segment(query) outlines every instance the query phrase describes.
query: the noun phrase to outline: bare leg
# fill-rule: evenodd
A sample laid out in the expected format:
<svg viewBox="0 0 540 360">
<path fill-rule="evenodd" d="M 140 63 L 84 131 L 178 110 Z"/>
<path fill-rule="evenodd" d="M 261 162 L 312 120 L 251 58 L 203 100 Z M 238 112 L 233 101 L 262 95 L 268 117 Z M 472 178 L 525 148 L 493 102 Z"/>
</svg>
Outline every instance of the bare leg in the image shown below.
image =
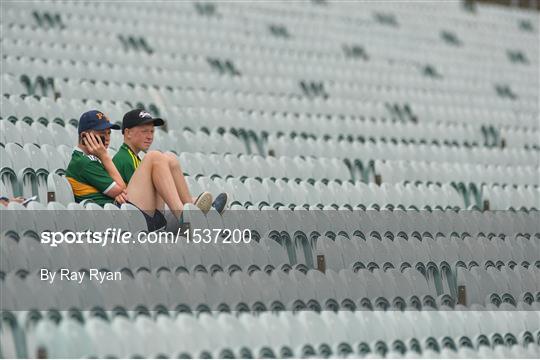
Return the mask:
<svg viewBox="0 0 540 360">
<path fill-rule="evenodd" d="M 163 212 L 165 203 L 163 199 L 160 195 L 157 195 L 156 198 L 156 210 L 159 210 Z"/>
<path fill-rule="evenodd" d="M 153 214 L 158 205 L 158 196 L 165 202 L 176 217 L 180 218 L 183 208 L 183 204 L 178 195 L 175 185 L 168 163 L 162 154 L 156 151 L 150 151 L 145 156 L 142 162 L 133 175 L 127 187 L 128 200 L 140 209 Z"/>
<path fill-rule="evenodd" d="M 174 154 L 170 153 L 163 153 L 167 158 L 170 170 L 179 196 L 183 203 L 194 203 L 196 198 L 192 197 L 190 193 L 189 189 L 178 160 Z"/>
</svg>

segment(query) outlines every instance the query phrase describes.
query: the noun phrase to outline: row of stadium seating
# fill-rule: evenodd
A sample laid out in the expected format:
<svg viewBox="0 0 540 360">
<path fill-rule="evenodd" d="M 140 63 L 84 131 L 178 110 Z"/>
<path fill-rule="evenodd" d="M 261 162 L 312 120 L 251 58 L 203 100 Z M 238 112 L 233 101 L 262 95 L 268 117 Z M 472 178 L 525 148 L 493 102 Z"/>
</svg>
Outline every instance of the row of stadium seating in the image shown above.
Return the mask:
<svg viewBox="0 0 540 360">
<path fill-rule="evenodd" d="M 145 267 L 134 269 L 120 268 L 118 278 L 113 284 L 86 277 L 75 283 L 56 278 L 57 283 L 41 280 L 41 269 L 49 269 L 55 272 L 60 269 L 46 264 L 38 258 L 33 260 L 43 267 L 38 271 L 27 275 L 22 269 L 15 273 L 9 273 L 0 284 L 6 293 L 3 299 L 4 310 L 38 309 L 46 311 L 54 308 L 67 309 L 109 309 L 122 308 L 135 311 L 139 305 L 154 311 L 163 308 L 173 310 L 183 307 L 192 311 L 199 311 L 204 308 L 212 311 L 298 311 L 307 309 L 317 311 L 360 310 L 405 310 L 454 309 L 465 309 L 464 305 L 458 303 L 458 286 L 466 285 L 466 306 L 471 309 L 478 305 L 491 306 L 493 310 L 527 310 L 538 311 L 540 307 L 539 269 L 532 266 L 527 268 L 517 265 L 512 269 L 507 266 L 482 268 L 477 266 L 470 269 L 458 267 L 455 274 L 450 271 L 438 273 L 436 268 L 426 268 L 426 275 L 416 269 L 359 269 L 355 272 L 349 269 L 323 273 L 317 270 L 287 269 L 274 269 L 269 274 L 254 268 L 248 273 L 237 266 L 226 273 L 215 263 L 210 271 L 199 263 L 190 274 L 181 266 L 175 271 L 163 266 L 151 271 Z M 146 289 L 144 296 L 133 296 L 137 289 Z M 83 269 L 71 268 L 71 271 L 86 271 Z"/>
<path fill-rule="evenodd" d="M 424 181 L 445 182 L 449 180 L 466 183 L 508 184 L 521 185 L 540 185 L 540 179 L 537 175 L 540 168 L 532 166 L 502 166 L 486 165 L 488 166 L 455 163 L 435 162 L 405 161 L 384 161 L 376 160 L 374 163 L 374 171 L 381 176 L 384 182 L 393 183 L 405 181 Z"/>
<path fill-rule="evenodd" d="M 158 93 L 166 99 L 174 93 L 181 93 L 183 102 L 192 106 L 202 102 L 202 98 L 211 95 L 229 100 L 222 105 L 233 105 L 237 101 L 245 100 L 241 106 L 249 109 L 268 108 L 273 110 L 290 111 L 290 104 L 295 109 L 303 103 L 300 98 L 302 89 L 298 80 L 277 77 L 265 78 L 255 74 L 255 80 L 238 82 L 232 86 L 217 74 L 193 73 L 191 81 L 187 75 L 175 75 L 174 71 L 165 73 L 143 67 L 128 72 L 122 67 L 114 68 L 104 63 L 95 65 L 94 69 L 81 62 L 78 66 L 66 60 L 55 62 L 6 57 L 6 69 L 9 73 L 20 74 L 19 77 L 5 76 L 5 81 L 13 84 L 13 93 L 25 94 L 35 80 L 37 86 L 33 89 L 36 94 L 50 90 L 68 98 L 81 99 L 104 99 L 120 101 L 145 100 L 155 98 Z M 427 112 L 444 112 L 452 114 L 451 106 L 461 106 L 465 108 L 473 108 L 475 104 L 488 102 L 498 108 L 497 93 L 492 89 L 495 100 L 482 98 L 482 92 L 475 90 L 475 97 L 471 98 L 466 95 L 458 102 L 460 94 L 456 92 L 449 94 L 434 95 L 412 91 L 408 94 L 403 94 L 395 90 L 388 90 L 369 84 L 360 86 L 345 82 L 344 84 L 331 84 L 325 87 L 325 91 L 337 96 L 339 100 L 328 100 L 327 104 L 320 104 L 322 112 L 331 108 L 334 101 L 337 110 L 340 103 L 346 107 L 341 112 L 352 115 L 358 114 L 358 110 L 354 111 L 350 106 L 355 103 L 360 106 L 366 116 L 387 116 L 391 115 L 387 107 L 377 101 L 382 97 L 390 102 L 413 102 L 422 104 L 415 106 L 413 115 L 410 105 L 403 114 L 395 113 L 396 117 L 408 116 L 411 121 Z M 216 90 L 191 90 L 185 87 L 194 82 L 207 84 Z M 376 102 L 375 106 L 360 105 L 352 99 L 359 95 L 368 102 Z M 64 79 L 56 77 L 59 69 L 66 70 L 68 74 L 79 74 Z M 529 118 L 526 124 L 537 129 L 537 125 Z M 522 104 L 527 112 L 535 110 L 527 104 Z M 201 66 L 208 66 L 207 60 L 201 59 Z M 110 79 L 122 78 L 122 82 L 115 83 Z M 100 76 L 90 77 L 93 72 L 99 72 Z M 262 89 L 271 90 L 271 94 L 264 94 Z M 448 118 L 447 122 L 457 122 Z M 511 125 L 501 120 L 501 124 Z M 152 80 L 144 82 L 147 77 Z M 534 99 L 531 95 L 530 103 Z M 463 119 L 460 123 L 466 123 Z"/>
<path fill-rule="evenodd" d="M 409 160 L 439 162 L 458 162 L 491 165 L 528 165 L 538 167 L 538 156 L 536 152 L 522 149 L 508 149 L 470 148 L 455 146 L 441 146 L 433 144 L 408 144 L 379 141 L 370 141 L 366 143 L 345 140 L 304 138 L 299 136 L 295 137 L 269 135 L 265 141 L 251 144 L 254 151 L 250 151 L 250 144 L 238 138 L 239 132 L 235 136 L 230 133 L 213 132 L 209 134 L 205 131 L 191 131 L 183 130 L 164 132 L 158 130 L 155 135 L 155 148 L 165 151 L 172 151 L 178 154 L 182 152 L 192 152 L 221 153 L 222 147 L 218 147 L 220 142 L 224 142 L 228 153 L 255 153 L 264 156 L 271 150 L 275 155 L 331 157 L 343 158 L 354 159 L 362 159 L 367 166 L 370 160 Z M 30 143 L 40 146 L 44 144 L 72 146 L 77 138 L 76 130 L 72 125 L 62 126 L 52 121 L 46 126 L 34 121 L 31 126 L 20 120 L 13 123 L 2 120 L 0 124 L 2 132 L 0 141 L 4 146 L 10 142 L 22 145 Z M 121 134 L 113 133 L 111 140 L 111 149 L 116 150 L 122 142 Z M 258 146 L 262 146 L 263 150 L 259 151 Z M 328 155 L 322 155 L 325 151 Z"/>
<path fill-rule="evenodd" d="M 354 25 L 337 27 L 342 33 L 338 35 L 331 31 L 318 30 L 309 32 L 299 26 L 289 25 L 295 27 L 296 36 L 278 40 L 269 30 L 268 22 L 275 23 L 275 19 L 260 19 L 260 23 L 251 17 L 257 16 L 251 11 L 250 21 L 239 22 L 233 15 L 200 21 L 201 17 L 193 11 L 189 15 L 183 12 L 174 11 L 170 14 L 163 10 L 157 23 L 148 22 L 148 31 L 144 31 L 120 19 L 128 14 L 113 17 L 107 12 L 102 15 L 105 28 L 109 27 L 108 31 L 115 32 L 121 29 L 126 36 L 145 36 L 147 43 L 139 47 L 142 55 L 162 56 L 169 53 L 190 54 L 212 50 L 219 54 L 242 53 L 249 49 L 255 50 L 254 59 L 261 51 L 271 56 L 285 55 L 288 64 L 303 55 L 318 52 L 319 58 L 312 56 L 313 62 L 327 60 L 332 60 L 343 64 L 344 58 L 339 52 L 341 43 L 351 40 L 350 30 L 359 30 Z M 444 42 L 451 31 L 430 29 L 422 34 L 431 38 L 427 41 L 417 34 L 418 27 L 413 25 L 409 30 L 415 29 L 407 35 L 407 26 L 400 27 L 399 31 L 392 29 L 387 30 L 371 23 L 371 41 L 368 42 L 374 53 L 380 51 L 400 53 L 402 57 L 418 58 L 437 61 L 446 66 L 468 60 L 466 69 L 452 69 L 455 74 L 463 76 L 476 69 L 482 69 L 478 77 L 484 76 L 488 78 L 494 77 L 493 69 L 517 68 L 507 55 L 506 50 L 515 48 L 514 42 L 517 36 L 529 40 L 534 39 L 534 32 L 517 34 L 513 36 L 503 32 L 497 37 L 498 43 L 489 38 L 491 27 L 486 31 L 484 39 L 474 38 L 481 30 L 478 26 L 468 46 L 462 46 L 456 51 Z M 18 34 L 22 39 L 51 41 L 49 33 L 58 33 L 57 42 L 70 42 L 76 44 L 99 45 L 105 48 L 111 48 L 121 43 L 117 37 L 98 34 L 94 35 L 95 42 L 90 43 L 86 27 L 92 27 L 91 19 L 86 12 L 69 15 L 70 20 L 77 22 L 70 32 L 63 32 L 61 28 L 40 29 L 25 23 L 32 14 L 30 10 L 14 11 L 10 9 L 7 13 L 16 18 L 6 34 L 6 38 L 15 38 Z M 105 59 L 112 63 L 141 63 L 130 59 L 109 58 L 110 54 L 103 56 L 93 55 L 92 60 Z M 393 33 L 399 33 L 401 39 L 407 44 L 400 44 L 393 49 L 388 49 L 388 38 Z M 413 40 L 419 41 L 415 46 L 420 50 L 433 50 L 428 54 L 419 54 L 402 51 Z M 497 55 L 496 60 L 484 68 L 470 59 L 480 60 L 488 55 Z M 532 62 L 537 59 L 538 55 L 526 48 L 521 49 L 524 57 Z M 186 37 L 185 41 L 172 45 L 171 38 L 180 33 Z M 238 32 L 244 30 L 264 40 L 258 43 L 250 36 Z M 369 37 L 365 34 L 359 33 L 356 38 L 365 44 Z M 285 17 L 282 23 L 287 30 L 291 17 Z M 367 66 L 383 66 L 383 62 L 369 62 Z M 518 76 L 523 74 L 513 75 L 524 83 L 533 81 Z M 451 52 L 455 53 L 455 58 L 443 57 Z M 471 32 L 465 32 L 458 37 L 471 36 Z M 329 67 L 328 71 L 341 68 L 336 66 Z M 168 18 L 173 14 L 177 18 L 172 21 Z M 152 33 L 154 29 L 159 32 L 159 37 Z M 517 27 L 518 21 L 514 20 L 513 28 Z M 234 44 L 227 49 L 224 44 Z M 146 63 L 162 64 L 157 62 L 147 61 Z M 81 52 L 74 52 L 73 56 L 77 56 Z M 235 7 L 234 11 L 242 11 Z M 305 40 L 311 40 L 308 45 Z M 328 40 L 338 40 L 329 43 Z"/>
<path fill-rule="evenodd" d="M 398 208 L 411 210 L 459 208 L 464 208 L 464 198 L 450 185 L 399 184 L 393 185 L 386 183 L 379 187 L 374 183 L 367 185 L 361 182 L 345 182 L 317 180 L 313 182 L 302 180 L 298 182 L 279 179 L 264 178 L 260 181 L 253 178 L 242 179 L 233 177 L 228 178 L 199 176 L 201 177 L 186 176 L 186 179 L 193 193 L 208 191 L 216 194 L 224 190 L 233 196 L 234 202 L 241 209 L 259 210 L 265 208 L 306 210 L 308 208 L 314 211 L 321 209 L 329 210 L 336 209 L 369 209 L 373 211 L 385 208 L 391 209 Z M 43 203 L 51 190 L 55 194 L 56 200 L 65 205 L 74 201 L 70 186 L 67 180 L 53 173 L 47 175 L 47 171 L 40 168 L 36 171 L 30 168 L 22 168 L 22 182 L 17 182 L 17 172 L 8 173 L 4 167 L 1 190 L 4 195 L 37 195 Z M 517 209 L 532 209 L 531 216 L 536 216 L 539 193 L 539 189 L 522 187 L 515 188 L 492 186 L 482 186 L 479 199 L 474 198 L 479 194 L 467 194 L 471 203 L 478 207 L 486 206 L 492 210 Z M 495 229 L 500 227 L 495 223 L 490 223 L 483 228 L 489 233 L 488 227 Z M 464 211 L 465 217 L 475 213 Z M 44 206 L 35 204 L 37 210 Z M 479 218 L 471 218 L 476 222 Z"/>
<path fill-rule="evenodd" d="M 539 336 L 536 324 L 539 320 L 535 313 L 523 311 L 504 312 L 479 310 L 472 311 L 340 312 L 282 312 L 278 315 L 267 313 L 256 315 L 242 313 L 238 316 L 226 313 L 213 314 L 204 313 L 197 317 L 186 313 L 174 314 L 159 313 L 154 316 L 146 313 L 120 315 L 110 318 L 82 313 L 60 313 L 46 317 L 34 317 L 29 320 L 27 345 L 29 354 L 40 353 L 52 358 L 92 356 L 125 358 L 141 356 L 150 358 L 164 356 L 184 358 L 224 358 L 353 357 L 389 358 L 404 357 L 434 358 L 457 357 L 467 358 L 482 357 L 491 358 L 502 357 L 534 358 L 540 350 L 534 340 Z M 14 332 L 12 341 L 6 343 L 7 354 L 16 354 L 18 334 Z M 5 319 L 16 324 L 16 319 Z M 43 348 L 48 350 L 43 354 Z"/>
<path fill-rule="evenodd" d="M 268 136 L 266 148 L 273 151 L 276 155 L 330 157 L 399 160 L 437 161 L 456 162 L 466 162 L 506 165 L 525 165 L 538 166 L 538 152 L 521 149 L 506 149 L 472 148 L 452 146 L 443 146 L 431 144 L 413 144 L 374 142 L 368 142 L 364 143 L 357 141 L 350 142 L 346 140 L 341 141 L 320 139 L 316 140 L 297 137 L 293 139 L 284 136 L 280 137 Z"/>
<path fill-rule="evenodd" d="M 70 99 L 76 99 L 80 102 L 85 99 L 114 101 L 118 102 L 163 103 L 177 104 L 177 99 L 182 99 L 182 107 L 208 107 L 220 109 L 242 109 L 251 111 L 284 112 L 288 113 L 336 115 L 358 117 L 360 113 L 364 118 L 389 119 L 415 123 L 420 116 L 420 106 L 415 106 L 413 115 L 410 105 L 398 106 L 403 100 L 380 102 L 366 99 L 363 103 L 341 98 L 330 98 L 326 100 L 306 100 L 298 94 L 292 95 L 253 94 L 249 92 L 192 90 L 179 88 L 158 89 L 125 83 L 118 87 L 102 82 L 64 80 L 47 77 L 30 78 L 26 76 L 17 77 L 6 75 L 2 78 L 13 95 L 25 94 L 59 96 Z M 538 128 L 533 119 L 523 116 L 521 120 L 522 126 L 517 128 L 518 134 L 530 129 L 533 133 L 528 136 L 522 135 L 527 141 L 526 145 L 538 147 Z M 432 105 L 435 109 L 425 111 L 428 117 L 440 117 L 439 112 L 444 116 L 445 112 Z M 480 126 L 492 122 L 486 118 L 484 122 L 478 122 L 476 128 L 478 129 L 472 138 L 477 140 L 481 135 Z M 511 140 L 515 137 L 510 129 L 511 139 L 509 144 L 515 147 L 520 146 Z M 171 112 L 167 117 L 175 119 L 179 112 Z M 508 129 L 516 128 L 515 123 L 506 123 Z M 473 122 L 464 120 L 457 123 L 462 126 Z M 448 109 L 446 116 L 457 117 Z M 204 121 L 215 124 L 210 116 Z M 450 120 L 440 120 L 444 123 L 456 123 Z M 507 113 L 503 118 L 510 118 L 513 113 Z M 27 111 L 37 112 L 41 106 Z M 357 126 L 353 135 L 361 131 Z M 466 138 L 459 141 L 475 142 Z M 115 107 L 111 107 L 111 111 L 116 115 Z M 24 108 L 20 108 L 17 113 L 24 112 Z M 364 135 L 369 136 L 371 132 L 367 131 Z M 190 125 L 190 117 L 185 117 Z"/>
<path fill-rule="evenodd" d="M 400 205 L 407 207 L 414 206 L 421 210 L 424 206 L 437 207 L 464 207 L 464 201 L 457 191 L 448 184 L 442 186 L 436 185 L 388 185 L 384 188 L 369 186 L 361 182 L 349 183 L 316 181 L 312 184 L 306 180 L 298 182 L 279 179 L 274 181 L 269 178 L 264 178 L 260 182 L 253 178 L 249 178 L 243 182 L 240 178 L 201 177 L 197 180 L 193 179 L 187 179 L 193 194 L 205 191 L 219 192 L 226 191 L 238 202 L 242 204 L 255 204 L 264 203 L 275 206 L 279 203 L 288 206 L 292 204 L 301 206 L 306 205 L 343 205 L 348 204 L 351 208 L 362 203 L 365 207 L 374 203 L 383 206 L 387 204 Z M 46 199 L 44 195 L 47 191 L 47 171 L 35 171 L 29 167 L 30 161 L 23 150 L 15 145 L 7 149 L 17 149 L 17 152 L 6 150 L 5 154 L 17 154 L 16 161 L 3 166 L 2 176 L 6 194 L 27 196 L 39 195 L 41 200 Z M 527 207 L 534 206 L 535 196 L 531 199 L 519 198 L 519 207 Z M 66 180 L 65 185 L 60 191 L 67 193 L 72 191 Z M 17 161 L 26 158 L 26 163 Z M 531 193 L 536 196 L 535 188 Z"/>
<path fill-rule="evenodd" d="M 204 216 L 189 204 L 187 204 L 190 216 L 203 228 L 249 228 L 264 236 L 274 231 L 289 231 L 293 236 L 296 231 L 302 232 L 306 237 L 311 238 L 316 234 L 325 234 L 329 231 L 335 235 L 345 233 L 347 237 L 358 236 L 365 238 L 377 233 L 379 240 L 390 233 L 393 241 L 395 236 L 415 236 L 420 240 L 427 233 L 429 237 L 475 236 L 516 236 L 516 234 L 538 234 L 538 211 L 494 211 L 486 212 L 463 210 L 457 212 L 453 210 L 420 211 L 409 209 L 405 211 L 398 208 L 392 211 L 373 209 L 363 210 L 359 207 L 352 211 L 344 206 L 339 209 L 326 206 L 323 211 L 314 206 L 308 211 L 302 207 L 298 206 L 292 210 L 282 206 L 277 210 L 264 205 L 260 209 L 251 205 L 246 206 L 232 205 L 230 214 L 225 212 L 224 217 L 216 216 L 211 212 Z M 125 211 L 133 208 L 120 209 L 113 205 L 107 205 L 105 209 L 113 212 L 84 213 L 85 210 L 103 210 L 91 202 L 84 206 L 70 201 L 67 207 L 58 202 L 51 202 L 47 206 L 34 201 L 26 208 L 14 202 L 2 209 L 6 230 L 13 230 L 22 234 L 28 231 L 56 230 L 63 231 L 79 227 L 86 229 L 114 227 L 115 221 L 135 231 L 140 229 L 138 217 L 132 218 L 138 211 Z M 99 219 L 95 221 L 83 214 L 91 214 Z M 59 214 L 69 214 L 65 209 L 74 211 L 73 216 Z M 64 180 L 58 176 L 54 176 L 58 180 Z M 62 195 L 59 190 L 56 195 Z"/>
<path fill-rule="evenodd" d="M 322 117 L 318 116 L 283 116 L 278 114 L 262 113 L 258 114 L 254 123 L 255 115 L 245 111 L 224 111 L 220 109 L 190 108 L 186 111 L 174 107 L 166 110 L 167 118 L 182 118 L 182 123 L 171 122 L 167 125 L 172 129 L 179 130 L 186 128 L 196 129 L 205 126 L 210 128 L 219 127 L 243 128 L 259 132 L 273 132 L 277 130 L 292 133 L 303 133 L 326 138 L 352 135 L 353 137 L 376 138 L 384 137 L 427 142 L 443 140 L 447 142 L 477 144 L 492 144 L 497 141 L 495 135 L 480 127 L 476 128 L 465 124 L 428 124 L 421 126 L 415 123 L 405 122 L 372 121 L 354 117 L 340 119 L 333 116 Z M 19 120 L 27 119 L 38 120 L 62 118 L 70 120 L 73 116 L 69 105 L 47 101 L 38 100 L 33 97 L 27 97 L 23 100 L 12 96 L 3 99 L 3 112 Z M 522 147 L 522 143 L 536 144 L 535 131 L 530 132 L 525 129 L 515 129 L 510 128 L 502 130 L 505 136 L 509 136 L 508 147 Z M 102 106 L 108 109 L 108 113 L 112 120 L 117 122 L 130 107 L 125 103 L 113 104 L 105 101 Z M 99 106 L 88 102 L 85 106 Z M 182 125 L 181 129 L 175 126 Z"/>
<path fill-rule="evenodd" d="M 248 112 L 229 109 L 225 111 L 218 108 L 190 108 L 184 109 L 173 106 L 163 111 L 169 119 L 182 119 L 182 123 L 172 122 L 168 124 L 174 130 L 177 125 L 194 129 L 204 126 L 209 127 L 235 127 L 269 132 L 278 129 L 287 132 L 315 134 L 321 137 L 359 135 L 365 138 L 385 136 L 389 138 L 397 138 L 409 140 L 446 141 L 474 144 L 495 144 L 503 138 L 508 147 L 522 147 L 523 143 L 529 147 L 538 147 L 538 131 L 527 127 L 502 127 L 499 136 L 486 129 L 465 124 L 429 124 L 420 125 L 408 122 L 364 121 L 371 113 L 372 119 L 382 119 L 388 116 L 388 105 L 379 104 L 380 111 L 374 116 L 369 103 L 361 106 L 365 115 L 343 118 L 328 114 L 325 118 L 318 116 L 294 116 L 294 122 L 290 122 L 292 115 L 284 116 L 267 112 L 260 113 L 253 119 L 255 115 Z M 6 118 L 12 116 L 17 119 L 46 119 L 63 119 L 77 121 L 74 115 L 80 107 L 98 107 L 103 106 L 114 121 L 119 121 L 131 107 L 126 102 L 117 102 L 105 101 L 100 104 L 90 101 L 84 103 L 80 100 L 63 101 L 62 97 L 55 102 L 45 97 L 38 100 L 30 96 L 23 99 L 11 97 L 2 99 L 2 110 Z M 3 81 L 8 87 L 10 83 L 16 83 L 17 79 L 4 74 Z M 125 93 L 126 89 L 119 89 L 114 93 Z M 140 99 L 144 103 L 149 99 Z M 334 126 L 340 124 L 339 130 Z M 25 93 L 23 88 L 18 92 Z"/>
<path fill-rule="evenodd" d="M 15 143 L 23 146 L 26 144 L 35 144 L 40 147 L 45 144 L 59 147 L 63 145 L 68 146 L 62 151 L 69 152 L 69 158 L 78 138 L 77 129 L 71 125 L 63 126 L 51 121 L 46 127 L 39 122 L 35 122 L 30 125 L 23 121 L 18 121 L 14 124 L 8 121 L 0 121 L 0 128 L 2 132 L 0 143 L 7 148 L 8 143 Z M 201 151 L 210 153 L 219 151 L 224 145 L 233 153 L 246 153 L 246 147 L 241 140 L 230 134 L 209 133 L 202 131 L 186 131 L 175 133 L 175 142 L 171 141 L 165 134 L 158 134 L 156 137 L 160 148 L 169 151 L 179 152 L 178 147 L 181 147 L 185 151 L 194 152 Z M 114 134 L 111 138 L 111 150 L 117 150 L 122 143 L 122 136 L 119 134 Z"/>
<path fill-rule="evenodd" d="M 365 269 L 365 277 L 379 270 L 392 273 L 397 293 L 391 295 L 379 295 L 392 298 L 399 296 L 406 298 L 413 295 L 441 295 L 445 293 L 456 297 L 455 279 L 464 279 L 469 290 L 469 303 L 482 303 L 492 292 L 512 295 L 514 299 L 534 301 L 538 296 L 538 261 L 536 257 L 539 238 L 520 236 L 506 240 L 485 240 L 475 244 L 483 238 L 466 237 L 463 241 L 452 237 L 450 242 L 444 237 L 405 240 L 401 235 L 393 241 L 387 238 L 380 240 L 373 236 L 363 240 L 355 236 L 352 241 L 342 236 L 332 240 L 326 237 L 316 238 L 312 249 L 302 241 L 301 235 L 295 234 L 293 246 L 287 233 L 279 235 L 285 246 L 281 248 L 277 242 L 271 239 L 231 247 L 224 244 L 212 245 L 189 245 L 185 238 L 180 239 L 182 249 L 171 243 L 155 247 L 142 245 L 133 248 L 116 246 L 103 249 L 99 246 L 89 246 L 52 248 L 39 242 L 39 236 L 28 233 L 21 237 L 11 230 L 3 239 L 5 248 L 2 252 L 2 273 L 7 274 L 21 274 L 21 271 L 33 273 L 42 268 L 57 270 L 65 266 L 78 270 L 93 268 L 107 269 L 140 268 L 159 270 L 164 267 L 170 268 L 177 272 L 210 272 L 225 271 L 230 274 L 243 269 L 247 274 L 259 269 L 270 273 L 274 269 L 289 271 L 292 266 L 303 273 L 314 266 L 314 254 L 326 254 L 328 269 L 338 272 L 344 269 L 359 271 Z M 418 285 L 409 285 L 399 272 L 409 273 L 409 281 L 414 281 L 410 276 L 425 276 L 433 292 L 410 293 L 411 289 L 418 289 Z M 381 285 L 379 291 L 385 291 L 383 279 L 380 284 L 372 284 L 368 293 L 374 298 L 374 291 Z M 362 281 L 364 285 L 344 286 L 350 291 L 361 288 L 370 282 Z M 332 277 L 324 289 L 331 289 Z M 508 281 L 500 281 L 500 276 L 507 277 Z M 474 272 L 469 275 L 466 265 Z M 486 270 L 477 264 L 484 264 Z M 481 285 L 476 289 L 478 279 Z M 336 302 L 342 304 L 342 299 Z"/>
<path fill-rule="evenodd" d="M 322 162 L 309 158 L 308 159 L 281 157 L 277 159 L 270 157 L 264 159 L 255 155 L 256 166 L 251 165 L 250 157 L 238 157 L 227 155 L 224 162 L 219 161 L 222 156 L 182 153 L 180 159 L 187 173 L 194 175 L 204 174 L 225 176 L 229 175 L 263 177 L 271 176 L 295 179 L 339 179 L 343 181 L 356 178 L 371 181 L 378 181 L 373 175 L 378 174 L 383 182 L 396 183 L 403 181 L 415 181 L 456 182 L 484 184 L 504 184 L 510 181 L 524 185 L 529 184 L 535 186 L 521 189 L 517 193 L 510 188 L 506 188 L 507 196 L 512 196 L 501 202 L 493 202 L 495 209 L 504 209 L 508 207 L 536 207 L 538 203 L 538 183 L 536 167 L 489 167 L 462 165 L 461 170 L 459 165 L 428 163 L 431 168 L 421 167 L 426 163 L 395 161 L 386 162 L 376 161 L 373 166 L 364 168 L 362 162 L 348 163 L 352 168 L 352 175 L 345 164 L 335 159 L 326 159 Z M 32 140 L 32 131 L 25 131 L 32 128 L 43 135 L 48 128 L 55 135 L 54 139 L 60 154 L 51 146 L 41 145 L 41 149 L 29 142 L 22 148 L 16 144 L 6 143 L 2 150 L 2 174 L 11 171 L 13 176 L 3 181 L 16 181 L 12 178 L 31 169 L 51 172 L 66 168 L 72 149 L 64 143 L 70 143 L 69 138 L 77 136 L 73 129 L 69 135 L 62 126 L 52 123 L 47 128 L 37 124 L 30 127 L 23 122 L 16 122 L 23 125 L 21 129 L 26 138 Z M 241 152 L 244 145 L 232 135 L 221 136 L 216 133 L 209 136 L 203 132 L 194 133 L 186 132 L 182 144 L 191 143 L 193 151 L 216 151 L 224 141 L 229 149 Z M 5 136 L 17 141 L 16 127 L 2 120 L 2 128 L 6 129 Z M 9 195 L 18 191 L 9 191 L 9 187 L 18 188 L 22 186 L 15 183 L 7 186 Z M 119 138 L 115 136 L 113 149 L 119 146 Z M 171 149 L 162 139 L 163 150 Z M 529 195 L 515 197 L 523 191 Z M 475 203 L 466 199 L 466 204 Z M 24 184 L 27 180 L 18 179 Z M 200 160 L 197 165 L 193 159 Z M 36 138 L 48 138 L 36 135 Z M 25 142 L 19 137 L 20 143 Z M 516 178 L 521 173 L 522 178 Z M 485 172 L 491 170 L 491 174 Z M 369 205 L 369 201 L 363 203 Z"/>
</svg>

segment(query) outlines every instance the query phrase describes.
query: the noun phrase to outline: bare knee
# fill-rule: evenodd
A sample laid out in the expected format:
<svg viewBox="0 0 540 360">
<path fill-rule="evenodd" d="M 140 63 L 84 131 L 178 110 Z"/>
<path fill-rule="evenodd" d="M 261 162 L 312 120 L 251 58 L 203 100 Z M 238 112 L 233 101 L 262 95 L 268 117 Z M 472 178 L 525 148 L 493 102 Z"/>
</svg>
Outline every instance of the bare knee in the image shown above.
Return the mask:
<svg viewBox="0 0 540 360">
<path fill-rule="evenodd" d="M 161 155 L 164 155 L 171 163 L 172 161 L 177 162 L 177 159 L 174 153 L 168 152 L 166 152 Z"/>
<path fill-rule="evenodd" d="M 160 152 L 155 150 L 151 150 L 146 153 L 143 160 L 149 161 L 152 162 L 157 162 L 164 161 L 164 154 L 163 154 Z"/>
<path fill-rule="evenodd" d="M 181 168 L 178 160 L 175 154 L 168 152 L 163 154 L 166 158 L 168 162 L 171 169 L 177 169 L 181 170 Z"/>
</svg>

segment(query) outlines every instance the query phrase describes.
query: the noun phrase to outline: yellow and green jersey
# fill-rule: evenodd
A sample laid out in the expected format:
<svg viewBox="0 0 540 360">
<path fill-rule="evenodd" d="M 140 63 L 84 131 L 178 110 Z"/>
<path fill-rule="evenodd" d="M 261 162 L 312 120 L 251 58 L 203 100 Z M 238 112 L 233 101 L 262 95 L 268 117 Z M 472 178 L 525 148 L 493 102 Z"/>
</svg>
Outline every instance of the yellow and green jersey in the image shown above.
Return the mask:
<svg viewBox="0 0 540 360">
<path fill-rule="evenodd" d="M 80 148 L 76 147 L 72 153 L 72 157 L 66 171 L 66 177 L 72 188 L 76 202 L 80 202 L 84 200 L 90 200 L 102 206 L 107 203 L 112 203 L 114 199 L 104 194 L 117 185 L 107 172 L 100 160 L 95 156 L 85 154 Z"/>
<path fill-rule="evenodd" d="M 116 167 L 123 179 L 126 184 L 128 184 L 133 174 L 140 164 L 141 160 L 135 152 L 127 145 L 124 142 L 116 154 L 113 158 L 113 161 Z"/>
</svg>

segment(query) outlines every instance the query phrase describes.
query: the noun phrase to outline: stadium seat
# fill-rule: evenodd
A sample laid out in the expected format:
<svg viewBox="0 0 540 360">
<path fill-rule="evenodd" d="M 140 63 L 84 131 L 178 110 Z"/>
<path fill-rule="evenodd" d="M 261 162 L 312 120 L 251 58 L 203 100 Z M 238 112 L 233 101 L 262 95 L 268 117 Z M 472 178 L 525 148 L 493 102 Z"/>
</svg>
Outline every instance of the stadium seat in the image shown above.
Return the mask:
<svg viewBox="0 0 540 360">
<path fill-rule="evenodd" d="M 53 192 L 55 197 L 55 201 L 60 203 L 66 205 L 75 201 L 71 187 L 69 183 L 65 177 L 53 173 L 49 173 L 47 180 L 47 186 L 49 192 Z"/>
<path fill-rule="evenodd" d="M 53 145 L 46 144 L 42 144 L 40 148 L 41 151 L 44 155 L 47 161 L 47 169 L 50 173 L 63 174 L 66 168 L 67 168 L 67 164 L 65 159 L 58 151 Z"/>
<path fill-rule="evenodd" d="M 33 195 L 37 195 L 37 175 L 32 166 L 29 156 L 24 151 L 20 145 L 13 143 L 8 143 L 5 148 L 7 157 L 11 159 L 14 173 L 17 175 L 17 187 L 15 191 L 16 194 L 25 197 L 29 197 Z"/>
</svg>

